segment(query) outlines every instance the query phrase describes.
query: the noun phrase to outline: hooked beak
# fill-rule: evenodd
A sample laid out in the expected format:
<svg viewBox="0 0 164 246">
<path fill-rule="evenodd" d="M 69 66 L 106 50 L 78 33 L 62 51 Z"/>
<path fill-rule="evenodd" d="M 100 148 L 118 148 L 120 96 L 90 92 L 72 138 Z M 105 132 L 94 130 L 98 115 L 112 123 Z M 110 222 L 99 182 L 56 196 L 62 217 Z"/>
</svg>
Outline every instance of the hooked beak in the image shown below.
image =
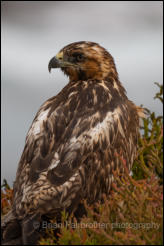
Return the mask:
<svg viewBox="0 0 164 246">
<path fill-rule="evenodd" d="M 51 69 L 54 68 L 58 68 L 62 67 L 62 63 L 61 60 L 57 59 L 59 58 L 53 57 L 50 61 L 48 65 L 48 69 L 50 73 L 51 71 Z"/>
<path fill-rule="evenodd" d="M 59 52 L 56 56 L 51 59 L 48 65 L 48 69 L 50 73 L 52 68 L 56 68 L 71 67 L 78 67 L 78 65 L 64 60 L 63 56 L 63 52 Z"/>
</svg>

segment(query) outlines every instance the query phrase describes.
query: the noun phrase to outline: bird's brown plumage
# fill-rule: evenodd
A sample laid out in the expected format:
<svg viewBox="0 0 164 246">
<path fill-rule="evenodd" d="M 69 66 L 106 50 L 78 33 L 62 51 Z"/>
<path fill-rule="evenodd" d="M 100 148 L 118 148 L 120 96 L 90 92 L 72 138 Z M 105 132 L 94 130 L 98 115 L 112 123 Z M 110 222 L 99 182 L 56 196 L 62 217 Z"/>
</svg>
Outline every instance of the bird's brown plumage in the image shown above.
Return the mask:
<svg viewBox="0 0 164 246">
<path fill-rule="evenodd" d="M 127 98 L 125 90 L 119 80 L 116 68 L 112 56 L 102 47 L 95 43 L 89 42 L 77 42 L 64 47 L 55 58 L 52 58 L 49 64 L 49 71 L 53 68 L 60 67 L 65 74 L 69 76 L 69 82 L 58 95 L 51 98 L 42 105 L 33 122 L 27 135 L 24 150 L 18 167 L 14 189 L 14 197 L 12 213 L 15 217 L 15 221 L 21 221 L 23 243 L 29 242 L 28 231 L 26 227 L 29 216 L 38 215 L 40 219 L 42 215 L 53 216 L 57 216 L 64 208 L 70 212 L 75 210 L 82 199 L 84 198 L 90 203 L 101 200 L 104 193 L 109 194 L 111 183 L 114 180 L 112 171 L 118 168 L 123 172 L 123 167 L 119 155 L 126 161 L 127 166 L 130 170 L 136 154 L 137 148 L 137 142 L 139 131 L 139 109 Z M 7 222 L 4 227 L 5 234 L 7 230 Z"/>
</svg>

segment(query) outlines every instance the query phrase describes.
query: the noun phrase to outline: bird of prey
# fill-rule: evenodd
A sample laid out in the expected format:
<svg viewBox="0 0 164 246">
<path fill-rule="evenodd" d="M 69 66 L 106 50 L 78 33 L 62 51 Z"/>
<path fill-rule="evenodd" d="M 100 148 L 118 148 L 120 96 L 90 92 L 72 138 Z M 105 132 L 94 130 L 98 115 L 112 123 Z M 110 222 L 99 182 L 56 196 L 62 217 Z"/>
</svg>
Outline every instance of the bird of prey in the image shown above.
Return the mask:
<svg viewBox="0 0 164 246">
<path fill-rule="evenodd" d="M 8 240 L 12 243 L 16 237 L 21 237 L 21 244 L 32 244 L 37 233 L 33 224 L 35 222 L 40 222 L 43 216 L 53 217 L 58 215 L 64 209 L 70 213 L 75 211 L 78 207 L 82 199 L 86 199 L 90 205 L 102 199 L 103 194 L 109 194 L 111 188 L 111 184 L 114 180 L 113 174 L 113 170 L 119 169 L 123 173 L 124 168 L 119 156 L 125 160 L 127 167 L 130 171 L 137 152 L 137 141 L 139 134 L 139 117 L 142 116 L 142 109 L 128 99 L 126 92 L 119 79 L 114 60 L 110 53 L 98 44 L 93 42 L 82 41 L 70 44 L 66 46 L 54 57 L 50 61 L 48 67 L 49 71 L 54 68 L 60 68 L 69 78 L 68 84 L 63 88 L 59 94 L 47 100 L 40 108 L 33 121 L 26 138 L 25 145 L 19 164 L 14 185 L 14 195 L 12 209 L 4 218 L 2 222 L 2 237 L 4 242 Z"/>
</svg>

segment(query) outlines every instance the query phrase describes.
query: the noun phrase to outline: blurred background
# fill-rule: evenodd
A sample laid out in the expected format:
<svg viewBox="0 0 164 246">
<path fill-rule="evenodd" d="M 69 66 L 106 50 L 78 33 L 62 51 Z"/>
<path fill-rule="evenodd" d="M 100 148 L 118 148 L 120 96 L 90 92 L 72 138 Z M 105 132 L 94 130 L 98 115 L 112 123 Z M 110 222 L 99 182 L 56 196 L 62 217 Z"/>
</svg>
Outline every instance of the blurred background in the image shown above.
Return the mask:
<svg viewBox="0 0 164 246">
<path fill-rule="evenodd" d="M 36 113 L 43 102 L 49 98 L 57 94 L 67 83 L 68 79 L 58 70 L 53 70 L 51 74 L 48 73 L 48 62 L 62 47 L 72 42 L 79 41 L 92 41 L 97 42 L 103 46 L 111 53 L 115 60 L 120 79 L 127 92 L 128 97 L 138 105 L 142 104 L 158 114 L 162 113 L 162 105 L 152 99 L 158 89 L 154 84 L 156 81 L 162 84 L 162 71 L 163 67 L 162 60 L 162 1 L 83 1 L 1 1 L 2 8 L 2 44 L 2 88 L 1 92 L 2 96 L 2 136 L 1 140 L 2 152 L 2 166 L 1 179 L 6 178 L 9 184 L 12 185 L 15 178 L 16 169 L 24 147 L 25 139 L 28 130 Z"/>
</svg>

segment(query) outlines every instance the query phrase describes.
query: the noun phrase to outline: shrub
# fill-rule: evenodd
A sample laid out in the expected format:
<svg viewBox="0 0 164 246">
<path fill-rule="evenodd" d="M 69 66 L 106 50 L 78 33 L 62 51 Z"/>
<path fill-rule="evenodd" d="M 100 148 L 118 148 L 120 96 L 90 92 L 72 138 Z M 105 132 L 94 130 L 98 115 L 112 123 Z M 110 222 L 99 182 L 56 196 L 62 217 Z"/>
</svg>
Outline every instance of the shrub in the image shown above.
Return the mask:
<svg viewBox="0 0 164 246">
<path fill-rule="evenodd" d="M 137 180 L 140 179 L 146 178 L 150 176 L 152 172 L 156 174 L 160 180 L 160 182 L 163 182 L 163 117 L 161 116 L 156 116 L 155 113 L 147 109 L 145 109 L 147 113 L 147 118 L 143 120 L 142 135 L 139 140 L 139 147 L 138 156 L 134 163 L 132 170 L 133 172 L 133 178 Z M 158 83 L 154 83 L 160 88 L 159 92 L 155 95 L 154 99 L 159 99 L 162 104 L 163 102 L 163 85 L 159 85 Z"/>
<path fill-rule="evenodd" d="M 12 190 L 5 179 L 4 178 L 3 183 L 1 186 L 1 214 L 3 215 L 7 213 L 11 208 L 12 202 L 13 192 L 13 188 Z"/>
</svg>

